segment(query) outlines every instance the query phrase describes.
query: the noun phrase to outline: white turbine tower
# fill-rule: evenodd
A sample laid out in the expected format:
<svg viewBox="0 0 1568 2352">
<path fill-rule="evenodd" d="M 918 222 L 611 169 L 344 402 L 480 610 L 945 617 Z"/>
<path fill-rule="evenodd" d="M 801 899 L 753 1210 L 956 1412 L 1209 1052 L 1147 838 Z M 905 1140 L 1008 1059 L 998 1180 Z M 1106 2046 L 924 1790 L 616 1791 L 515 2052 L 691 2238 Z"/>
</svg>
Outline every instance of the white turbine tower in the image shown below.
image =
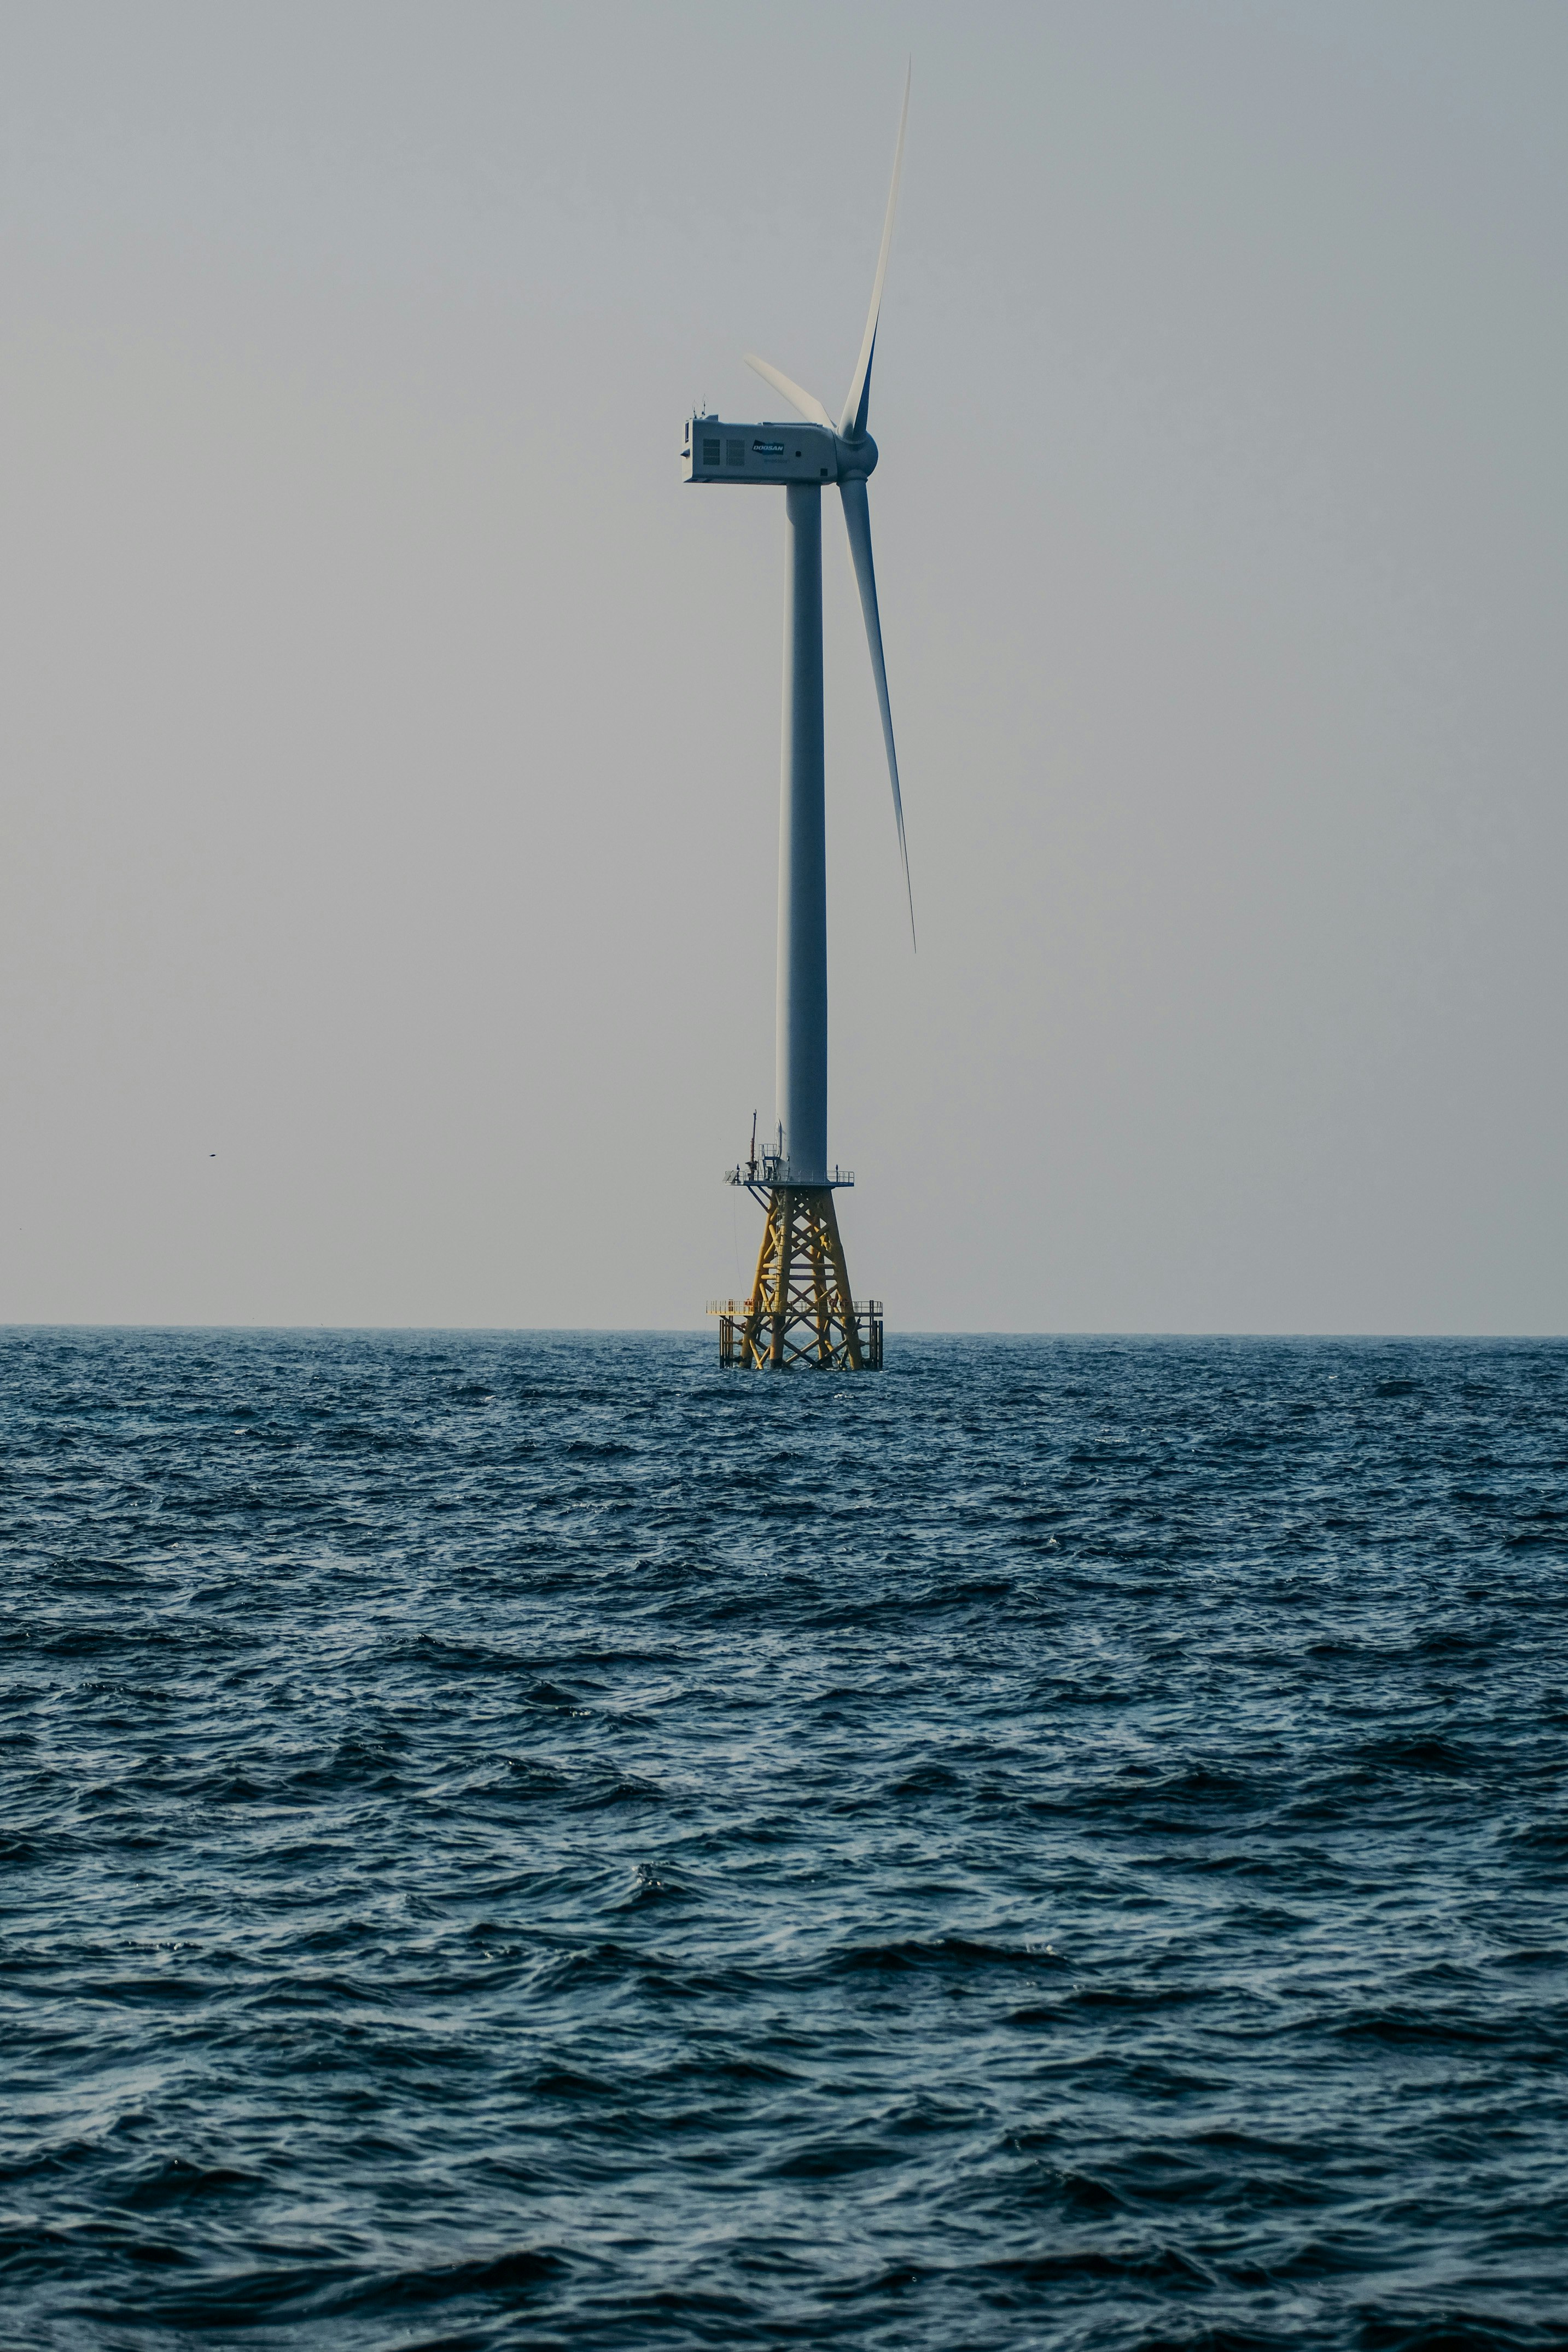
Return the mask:
<svg viewBox="0 0 1568 2352">
<path fill-rule="evenodd" d="M 864 618 L 882 723 L 914 940 L 913 902 L 872 549 L 867 483 L 879 454 L 867 427 L 872 369 L 899 185 L 909 97 L 907 72 L 887 208 L 865 331 L 841 415 L 836 425 L 821 403 L 769 363 L 748 352 L 747 362 L 787 400 L 803 422 L 736 425 L 698 414 L 689 420 L 683 464 L 688 482 L 784 486 L 787 559 L 779 849 L 777 1033 L 777 1149 L 751 1158 L 728 1173 L 768 1207 L 768 1220 L 752 1291 L 747 1300 L 718 1303 L 723 1362 L 781 1369 L 802 1363 L 859 1370 L 881 1368 L 882 1318 L 878 1302 L 853 1303 L 833 1202 L 833 1191 L 853 1181 L 827 1159 L 828 1040 L 821 490 L 830 482 L 839 488 Z"/>
</svg>

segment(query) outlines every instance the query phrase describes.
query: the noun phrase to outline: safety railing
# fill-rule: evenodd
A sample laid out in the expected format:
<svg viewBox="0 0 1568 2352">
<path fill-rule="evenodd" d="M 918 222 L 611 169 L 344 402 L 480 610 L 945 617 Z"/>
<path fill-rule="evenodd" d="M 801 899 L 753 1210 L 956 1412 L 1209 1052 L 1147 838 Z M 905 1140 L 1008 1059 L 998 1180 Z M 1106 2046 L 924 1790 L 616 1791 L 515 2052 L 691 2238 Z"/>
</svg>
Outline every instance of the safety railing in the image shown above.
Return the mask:
<svg viewBox="0 0 1568 2352">
<path fill-rule="evenodd" d="M 724 1171 L 724 1181 L 730 1185 L 769 1190 L 792 1186 L 840 1189 L 852 1188 L 855 1181 L 853 1171 L 835 1165 L 829 1175 L 792 1177 L 789 1159 L 775 1154 L 760 1154 L 756 1160 L 741 1162 Z"/>
<path fill-rule="evenodd" d="M 744 1334 L 752 1310 L 751 1299 L 710 1299 L 706 1312 L 719 1318 L 721 1368 L 744 1367 L 748 1362 Z M 883 1306 L 880 1299 L 867 1299 L 853 1303 L 852 1309 L 865 1370 L 882 1370 L 883 1363 Z"/>
</svg>

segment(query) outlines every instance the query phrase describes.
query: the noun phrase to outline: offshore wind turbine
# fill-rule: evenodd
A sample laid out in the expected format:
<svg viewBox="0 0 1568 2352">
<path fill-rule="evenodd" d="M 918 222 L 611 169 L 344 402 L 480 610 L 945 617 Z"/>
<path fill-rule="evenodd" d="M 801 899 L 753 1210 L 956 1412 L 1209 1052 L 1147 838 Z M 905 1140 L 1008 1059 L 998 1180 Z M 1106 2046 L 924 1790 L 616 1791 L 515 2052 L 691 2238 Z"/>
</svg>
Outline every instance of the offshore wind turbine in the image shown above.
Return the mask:
<svg viewBox="0 0 1568 2352">
<path fill-rule="evenodd" d="M 883 1334 L 880 1301 L 853 1302 L 832 1195 L 854 1179 L 828 1161 L 828 1023 L 821 492 L 830 483 L 839 488 L 865 625 L 879 707 L 914 940 L 913 900 L 873 564 L 867 487 L 880 453 L 867 427 L 872 369 L 899 186 L 910 92 L 906 73 L 890 190 L 869 312 L 847 398 L 837 423 L 820 400 L 753 352 L 746 362 L 790 404 L 800 422 L 734 424 L 697 413 L 688 421 L 683 463 L 687 482 L 783 486 L 786 509 L 786 583 L 779 848 L 776 1055 L 777 1148 L 758 1157 L 754 1129 L 751 1158 L 727 1173 L 727 1181 L 746 1187 L 768 1212 L 753 1288 L 747 1299 L 718 1302 L 722 1362 L 757 1368 L 881 1369 Z"/>
</svg>

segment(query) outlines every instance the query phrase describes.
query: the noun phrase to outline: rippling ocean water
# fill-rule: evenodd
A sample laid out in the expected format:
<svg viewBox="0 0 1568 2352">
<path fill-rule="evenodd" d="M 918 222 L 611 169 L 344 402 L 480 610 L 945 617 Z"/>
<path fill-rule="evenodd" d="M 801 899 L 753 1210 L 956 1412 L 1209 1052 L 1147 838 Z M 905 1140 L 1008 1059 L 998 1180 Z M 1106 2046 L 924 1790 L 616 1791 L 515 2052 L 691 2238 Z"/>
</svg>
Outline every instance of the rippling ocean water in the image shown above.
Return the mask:
<svg viewBox="0 0 1568 2352">
<path fill-rule="evenodd" d="M 1568 2345 L 1568 1347 L 1552 1344 L 894 1339 L 880 1379 L 721 1375 L 708 1337 L 18 1331 L 0 1337 L 5 1566 L 0 1856 L 0 2343 L 45 2347 L 651 2346 L 1443 2347 Z"/>
</svg>

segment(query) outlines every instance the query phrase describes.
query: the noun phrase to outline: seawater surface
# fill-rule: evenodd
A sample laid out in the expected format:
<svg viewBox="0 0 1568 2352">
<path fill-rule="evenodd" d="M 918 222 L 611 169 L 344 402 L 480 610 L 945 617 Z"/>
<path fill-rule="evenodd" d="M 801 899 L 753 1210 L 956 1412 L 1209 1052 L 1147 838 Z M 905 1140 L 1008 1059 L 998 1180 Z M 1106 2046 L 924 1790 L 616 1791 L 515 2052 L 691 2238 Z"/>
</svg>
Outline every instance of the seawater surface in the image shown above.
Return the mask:
<svg viewBox="0 0 1568 2352">
<path fill-rule="evenodd" d="M 721 1374 L 707 1338 L 18 1330 L 0 1337 L 5 1570 L 0 1769 L 0 2343 L 41 2347 L 649 2346 L 1447 2347 L 1568 2345 L 1568 1348 L 1554 1344 L 899 1339 L 882 1378 Z"/>
</svg>

